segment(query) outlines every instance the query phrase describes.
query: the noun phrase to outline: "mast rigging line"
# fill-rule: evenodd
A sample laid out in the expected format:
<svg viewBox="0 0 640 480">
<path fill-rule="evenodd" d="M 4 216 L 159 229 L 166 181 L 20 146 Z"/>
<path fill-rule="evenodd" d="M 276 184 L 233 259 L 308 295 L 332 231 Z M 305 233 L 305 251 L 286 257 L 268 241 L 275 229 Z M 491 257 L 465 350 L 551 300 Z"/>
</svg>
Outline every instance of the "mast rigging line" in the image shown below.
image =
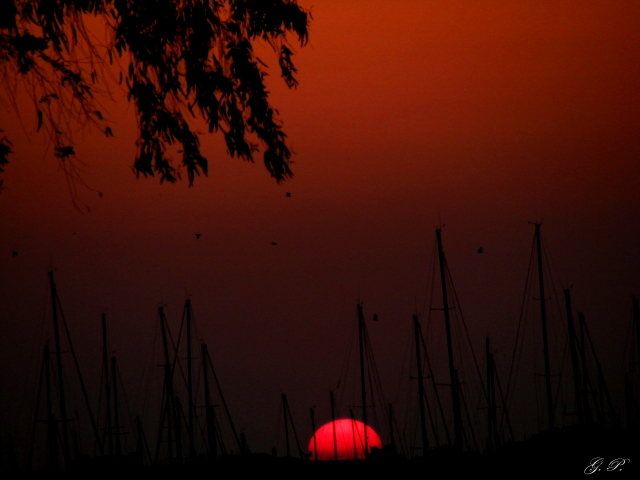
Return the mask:
<svg viewBox="0 0 640 480">
<path fill-rule="evenodd" d="M 233 434 L 237 444 L 240 452 L 244 454 L 244 448 L 236 429 L 234 424 L 226 401 L 224 396 L 214 367 L 212 361 L 210 354 L 207 349 L 207 356 L 206 360 L 211 369 L 222 404 L 224 409 Z M 215 430 L 219 433 L 219 428 Z"/>
<path fill-rule="evenodd" d="M 77 357 L 75 352 L 66 320 L 59 296 L 57 294 L 57 290 L 51 294 L 55 295 L 56 304 L 59 310 L 69 346 L 80 383 L 87 410 L 89 415 L 92 428 L 101 453 L 102 455 L 104 451 L 104 447 L 100 439 L 99 431 L 93 414 L 84 382 Z M 53 283 L 53 273 L 51 272 L 52 281 Z"/>
<path fill-rule="evenodd" d="M 177 340 L 174 342 L 173 337 L 169 328 L 168 322 L 166 322 L 167 333 L 171 341 L 171 345 L 173 349 L 173 358 L 171 370 L 172 378 L 176 379 L 176 367 L 179 372 L 183 387 L 188 388 L 188 379 L 179 356 L 180 354 L 179 350 L 181 345 L 183 333 L 185 326 L 187 311 L 187 303 L 186 301 L 184 306 Z M 197 328 L 194 317 L 193 306 L 189 305 L 191 318 L 190 319 L 191 327 L 194 331 L 194 335 L 196 339 L 199 337 Z M 199 393 L 200 382 L 201 378 L 198 376 L 194 397 Z M 199 418 L 196 414 L 195 419 L 196 426 L 201 432 L 203 428 L 198 419 Z M 195 356 L 191 360 L 199 358 Z M 187 421 L 184 425 L 188 425 Z M 173 395 L 176 395 L 175 390 Z"/>
<path fill-rule="evenodd" d="M 524 340 L 524 331 L 526 327 L 526 321 L 528 317 L 525 313 L 525 308 L 528 312 L 529 303 L 527 301 L 530 285 L 532 278 L 531 270 L 534 263 L 533 261 L 536 241 L 534 237 L 530 252 L 530 256 L 525 281 L 524 293 L 523 293 L 515 341 L 511 359 L 511 363 L 509 373 L 507 380 L 506 392 L 505 396 L 509 405 L 513 399 L 515 388 L 515 379 L 518 373 L 521 359 L 522 347 Z M 516 357 L 517 351 L 521 354 Z"/>
<path fill-rule="evenodd" d="M 454 301 L 458 311 L 460 312 L 460 317 L 467 341 L 471 355 L 473 359 L 473 363 L 476 369 L 477 378 L 482 379 L 482 375 L 480 371 L 479 365 L 476 357 L 466 323 L 458 297 L 452 278 L 448 265 L 448 263 L 445 256 L 445 267 L 449 281 L 452 291 Z M 480 380 L 480 384 L 482 388 L 482 392 L 487 399 L 487 395 L 486 389 L 484 383 Z"/>
<path fill-rule="evenodd" d="M 364 331 L 365 352 L 367 357 L 365 362 L 367 366 L 367 376 L 372 389 L 370 397 L 372 407 L 376 407 L 375 398 L 376 394 L 382 402 L 382 405 L 387 405 L 385 399 L 380 378 L 371 343 L 366 324 L 363 325 Z M 378 409 L 374 408 L 373 411 L 373 415 L 376 425 L 385 424 L 388 428 L 388 422 L 381 422 L 378 413 Z M 392 432 L 389 430 L 389 438 L 393 437 Z"/>
<path fill-rule="evenodd" d="M 170 340 L 173 351 L 173 358 L 171 361 L 171 375 L 174 379 L 176 371 L 179 371 L 183 387 L 188 389 L 188 380 L 184 370 L 183 363 L 180 359 L 180 348 L 183 341 L 183 333 L 186 329 L 185 324 L 187 320 L 187 304 L 189 304 L 192 335 L 201 346 L 205 344 L 197 339 L 202 337 L 195 321 L 195 316 L 193 306 L 188 298 L 184 305 L 178 336 L 175 341 L 168 324 L 166 316 L 163 316 L 167 334 Z M 205 362 L 209 365 L 215 381 L 217 390 L 224 408 L 227 419 L 235 441 L 240 452 L 244 453 L 244 448 L 231 417 L 230 412 L 221 388 L 220 383 L 209 352 L 207 349 L 206 358 L 201 359 L 194 355 L 193 360 L 200 360 Z M 201 415 L 194 414 L 194 423 L 193 427 L 194 431 L 199 433 L 198 438 L 203 440 L 207 444 L 205 429 L 201 421 Z M 193 389 L 193 399 L 197 398 L 200 393 L 203 382 L 202 376 L 198 374 L 196 382 Z M 222 448 L 224 453 L 226 449 L 220 428 L 216 428 L 215 433 L 218 445 Z M 184 425 L 188 425 L 188 421 L 184 420 L 185 413 L 185 409 L 181 407 L 181 415 Z M 193 411 L 196 412 L 198 409 L 194 399 Z M 216 425 L 220 425 L 216 417 L 214 421 Z M 175 390 L 173 395 L 177 397 Z"/>
<path fill-rule="evenodd" d="M 414 404 L 417 390 L 413 381 L 416 377 L 412 375 L 416 365 L 415 350 L 415 330 L 412 324 L 406 337 L 405 346 L 403 350 L 401 373 L 399 377 L 393 398 L 398 399 L 402 399 L 402 408 L 399 410 L 404 413 L 401 420 L 402 426 L 398 425 L 397 415 L 394 415 L 393 422 L 395 427 L 394 431 L 398 432 L 397 438 L 401 450 L 408 459 L 411 455 L 412 445 L 416 443 L 419 433 L 416 429 L 416 422 L 414 413 Z M 402 434 L 409 430 L 412 437 L 408 447 L 406 444 L 406 435 Z M 432 428 L 436 436 L 436 444 L 438 444 L 437 435 L 431 416 L 430 419 Z M 430 416 L 431 414 L 427 396 L 425 391 L 425 400 Z"/>
<path fill-rule="evenodd" d="M 351 335 L 348 342 L 346 351 L 341 367 L 338 378 L 338 381 L 334 390 L 338 393 L 335 404 L 339 407 L 343 402 L 343 397 L 347 392 L 343 393 L 344 389 L 340 389 L 341 384 L 345 383 L 355 389 L 357 382 L 352 382 L 350 378 L 349 379 L 350 366 L 352 358 L 356 334 L 358 330 L 357 325 L 357 312 L 356 315 L 356 321 L 352 323 Z M 340 414 L 337 410 L 336 414 L 339 418 Z M 356 395 L 354 393 L 350 396 Z M 354 376 L 358 376 L 355 373 Z"/>
<path fill-rule="evenodd" d="M 500 376 L 497 368 L 497 364 L 494 359 L 492 362 L 492 366 L 494 374 L 494 382 L 497 384 L 501 402 L 503 413 L 500 417 L 500 424 L 498 428 L 498 433 L 504 438 L 504 433 L 505 423 L 509 431 L 510 437 L 510 441 L 514 441 L 513 432 L 508 409 L 506 403 L 506 399 L 502 387 L 500 380 Z"/>
<path fill-rule="evenodd" d="M 435 259 L 437 255 L 437 247 L 436 243 L 432 243 L 432 252 L 430 257 L 432 260 L 430 269 L 431 273 L 430 277 L 427 281 L 430 286 L 429 299 L 425 294 L 424 304 L 423 302 L 422 312 L 429 312 L 427 318 L 427 322 L 429 322 L 431 309 L 426 307 L 429 305 L 433 305 L 433 300 L 435 292 L 435 278 L 436 266 Z"/>
<path fill-rule="evenodd" d="M 42 388 L 42 384 L 44 383 L 45 373 L 48 366 L 49 346 L 45 344 L 43 353 L 38 384 L 36 400 L 36 406 L 33 421 L 33 425 L 29 441 L 27 447 L 25 463 L 27 471 L 31 470 L 31 464 L 33 452 L 35 445 L 36 431 L 37 423 L 42 422 L 38 418 Z"/>
<path fill-rule="evenodd" d="M 446 438 L 450 446 L 452 444 L 449 430 L 441 400 L 438 391 L 434 373 L 432 367 L 429 354 L 426 346 L 426 342 L 422 334 L 422 328 L 420 328 L 421 337 L 420 337 L 423 350 L 425 354 L 425 358 L 429 371 L 429 375 L 438 406 L 445 431 Z M 431 420 L 432 426 L 434 429 L 434 435 L 436 439 L 436 443 L 439 444 L 434 423 L 432 418 Z"/>
<path fill-rule="evenodd" d="M 537 405 L 537 418 L 542 423 L 544 416 L 549 424 L 548 428 L 552 428 L 556 415 L 560 414 L 558 408 L 561 396 L 567 395 L 565 382 L 569 381 L 565 373 L 567 365 L 569 343 L 568 324 L 565 320 L 566 314 L 565 308 L 561 305 L 561 296 L 557 287 L 558 269 L 549 250 L 547 241 L 540 233 L 541 224 L 535 223 L 536 230 L 532 242 L 517 327 L 505 393 L 506 402 L 505 407 L 510 410 L 516 395 L 516 385 L 520 377 L 525 347 L 534 349 L 532 360 L 534 372 L 533 384 Z M 539 389 L 537 380 L 541 351 L 544 353 L 544 374 L 546 386 L 543 391 Z M 536 299 L 540 304 L 540 314 L 542 321 L 542 327 L 537 321 L 532 322 L 535 312 Z M 534 334 L 531 341 L 527 341 L 527 330 L 533 328 Z M 541 333 L 544 349 L 538 348 Z M 543 408 L 538 402 L 543 400 L 547 405 Z M 558 373 L 551 373 L 551 363 Z M 538 293 L 535 286 L 536 280 L 539 285 Z M 558 377 L 557 381 L 551 382 L 552 377 Z M 526 324 L 532 323 L 532 327 Z"/>
<path fill-rule="evenodd" d="M 350 409 L 357 408 L 362 409 L 362 420 L 369 426 L 375 425 L 380 433 L 381 429 L 388 433 L 388 439 L 394 437 L 389 429 L 389 423 L 386 419 L 386 403 L 367 325 L 363 315 L 361 323 L 359 316 L 363 303 L 359 302 L 350 336 L 336 389 L 337 393 L 335 403 L 337 407 L 335 411 L 337 418 L 348 418 L 347 415 L 342 415 L 339 411 L 341 406 L 347 401 Z M 362 381 L 365 385 L 367 405 L 362 405 Z M 381 421 L 379 408 L 385 409 L 385 420 Z M 361 353 L 365 365 L 359 364 L 358 357 Z M 367 418 L 364 413 L 365 407 L 372 418 Z M 356 368 L 351 368 L 352 360 L 356 363 Z M 346 384 L 346 388 L 340 388 L 341 384 Z M 374 408 L 377 404 L 384 407 Z M 357 347 L 359 353 L 353 353 Z M 361 371 L 364 365 L 364 377 Z M 368 436 L 365 440 L 365 446 L 368 442 Z M 362 343 L 362 353 L 360 349 L 360 343 Z M 360 339 L 360 329 L 363 333 Z"/>
<path fill-rule="evenodd" d="M 42 305 L 37 328 L 38 334 L 38 338 L 33 340 L 30 347 L 29 362 L 26 370 L 30 378 L 35 378 L 37 372 L 42 368 L 41 364 L 42 346 L 50 341 L 45 339 L 50 328 L 50 322 L 47 318 L 47 312 L 50 312 L 51 305 L 49 295 L 49 293 L 44 293 L 41 298 Z M 30 424 L 31 412 L 34 412 L 33 405 L 37 400 L 36 392 L 38 389 L 34 382 L 25 382 L 22 393 L 21 400 L 17 413 L 13 419 L 14 423 L 12 431 L 20 431 L 21 420 L 26 415 Z M 45 292 L 49 292 L 49 288 L 47 284 Z"/>
<path fill-rule="evenodd" d="M 118 391 L 118 396 L 122 397 L 130 427 L 135 425 L 135 417 L 132 413 L 130 406 L 129 398 L 128 398 L 122 377 L 122 373 L 119 364 L 116 364 L 116 375 L 120 388 Z M 131 432 L 120 432 L 120 436 L 121 435 Z"/>
<path fill-rule="evenodd" d="M 465 429 L 472 428 L 472 423 L 463 417 L 460 405 L 462 385 L 469 382 L 473 383 L 473 390 L 486 399 L 487 393 L 483 378 L 460 303 L 442 243 L 441 228 L 437 227 L 436 232 L 437 248 L 432 265 L 431 306 L 428 319 L 430 328 L 439 327 L 441 321 L 435 322 L 432 315 L 434 302 L 436 268 L 439 268 L 440 291 L 442 298 L 443 307 L 438 309 L 444 311 L 444 332 L 446 340 L 446 357 L 448 361 L 448 374 L 453 412 L 455 431 L 454 446 L 458 449 L 462 449 L 465 443 Z M 459 382 L 458 377 L 459 368 L 463 368 L 462 373 L 469 373 L 468 382 Z M 450 311 L 458 312 L 451 317 Z M 473 366 L 467 367 L 470 362 Z M 436 392 L 435 380 L 433 380 Z M 436 255 L 438 260 L 434 260 Z M 472 438 L 476 436 L 474 432 Z M 470 391 L 467 385 L 466 389 Z"/>
</svg>

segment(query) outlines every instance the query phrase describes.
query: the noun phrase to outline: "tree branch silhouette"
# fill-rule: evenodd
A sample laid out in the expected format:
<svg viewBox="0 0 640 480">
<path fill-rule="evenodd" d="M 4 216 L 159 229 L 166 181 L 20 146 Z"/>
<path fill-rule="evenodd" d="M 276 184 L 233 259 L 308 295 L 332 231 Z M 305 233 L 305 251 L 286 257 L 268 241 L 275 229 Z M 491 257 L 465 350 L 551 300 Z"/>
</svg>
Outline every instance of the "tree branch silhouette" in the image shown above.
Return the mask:
<svg viewBox="0 0 640 480">
<path fill-rule="evenodd" d="M 142 2 L 133 0 L 0 0 L 0 69 L 3 89 L 13 101 L 19 84 L 25 85 L 32 99 L 37 119 L 37 131 L 44 130 L 51 140 L 54 156 L 58 158 L 72 184 L 81 180 L 72 137 L 73 124 L 92 125 L 108 136 L 114 135 L 97 100 L 109 91 L 104 77 L 113 65 L 126 64 L 118 79 L 126 86 L 129 101 L 135 106 L 138 126 L 137 152 L 133 164 L 137 176 L 159 176 L 161 182 L 176 182 L 181 173 L 168 154 L 177 150 L 191 186 L 197 175 L 208 173 L 208 160 L 201 154 L 199 137 L 191 125 L 193 119 L 205 120 L 209 133 L 221 132 L 230 156 L 253 162 L 256 153 L 261 152 L 266 169 L 278 183 L 292 175 L 287 137 L 272 105 L 265 84 L 267 67 L 254 53 L 255 42 L 265 42 L 275 51 L 281 77 L 290 89 L 297 85 L 288 36 L 295 35 L 302 47 L 307 43 L 310 14 L 297 5 L 296 0 L 159 0 Z M 0 139 L 0 173 L 13 152 L 8 137 Z M 95 19 L 101 19 L 110 39 L 102 46 L 95 35 Z"/>
</svg>

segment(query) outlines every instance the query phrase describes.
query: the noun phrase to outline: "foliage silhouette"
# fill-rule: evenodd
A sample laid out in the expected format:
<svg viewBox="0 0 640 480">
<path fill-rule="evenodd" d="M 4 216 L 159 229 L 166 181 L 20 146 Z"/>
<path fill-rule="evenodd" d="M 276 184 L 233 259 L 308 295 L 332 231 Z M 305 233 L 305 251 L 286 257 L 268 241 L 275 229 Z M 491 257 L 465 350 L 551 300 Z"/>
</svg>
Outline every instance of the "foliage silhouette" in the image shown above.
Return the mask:
<svg viewBox="0 0 640 480">
<path fill-rule="evenodd" d="M 198 136 L 187 118 L 202 118 L 211 132 L 222 132 L 230 156 L 252 161 L 255 153 L 262 150 L 264 165 L 278 183 L 292 175 L 289 164 L 291 153 L 265 86 L 266 66 L 254 53 L 253 46 L 258 41 L 270 45 L 277 55 L 281 75 L 289 89 L 297 85 L 292 50 L 287 41 L 287 34 L 295 34 L 303 47 L 307 43 L 310 15 L 293 0 L 161 0 L 149 1 L 125 0 L 0 0 L 0 70 L 7 98 L 15 100 L 18 84 L 26 84 L 36 110 L 38 130 L 45 129 L 52 141 L 53 151 L 72 183 L 80 178 L 72 140 L 72 126 L 75 122 L 97 126 L 108 136 L 114 135 L 102 113 L 99 100 L 107 93 L 106 76 L 113 73 L 112 65 L 127 64 L 118 78 L 126 86 L 129 101 L 135 105 L 139 130 L 134 168 L 136 175 L 153 176 L 158 173 L 161 181 L 175 182 L 180 176 L 180 170 L 171 162 L 170 153 L 179 152 L 191 186 L 196 175 L 207 174 L 209 161 L 201 154 Z M 9 140 L 4 136 L 0 140 L 0 173 L 12 152 Z M 97 26 L 100 22 L 107 33 L 106 44 L 97 40 Z"/>
</svg>

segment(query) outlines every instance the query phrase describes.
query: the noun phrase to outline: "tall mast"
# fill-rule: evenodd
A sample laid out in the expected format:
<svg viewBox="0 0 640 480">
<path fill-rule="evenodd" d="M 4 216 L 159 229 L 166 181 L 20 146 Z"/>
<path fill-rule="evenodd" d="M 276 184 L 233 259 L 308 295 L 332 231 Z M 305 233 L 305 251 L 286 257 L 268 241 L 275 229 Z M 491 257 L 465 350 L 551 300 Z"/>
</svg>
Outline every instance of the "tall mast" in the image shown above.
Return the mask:
<svg viewBox="0 0 640 480">
<path fill-rule="evenodd" d="M 165 416 L 167 420 L 169 458 L 171 459 L 173 455 L 172 428 L 174 423 L 173 420 L 174 416 L 173 399 L 172 370 L 169 355 L 163 306 L 158 308 L 160 322 L 165 362 L 165 390 L 166 394 L 165 411 Z M 158 440 L 158 446 L 161 438 L 161 431 Z"/>
<path fill-rule="evenodd" d="M 116 455 L 122 455 L 121 445 L 120 438 L 120 430 L 119 407 L 118 401 L 117 382 L 117 371 L 116 358 L 114 355 L 111 359 L 113 382 L 114 411 L 116 450 Z"/>
<path fill-rule="evenodd" d="M 106 316 L 103 312 L 102 317 L 103 350 L 103 358 L 106 399 L 106 433 L 108 441 L 109 455 L 113 455 L 114 452 L 113 447 L 112 431 L 111 410 L 111 388 L 110 390 L 111 381 L 109 373 L 109 365 L 108 356 L 107 337 Z"/>
<path fill-rule="evenodd" d="M 499 442 L 499 436 L 497 424 L 497 414 L 496 391 L 496 370 L 494 357 L 490 350 L 490 341 L 487 335 L 485 343 L 487 370 L 487 379 L 488 429 L 488 451 L 493 451 L 497 446 Z"/>
<path fill-rule="evenodd" d="M 574 394 L 579 423 L 580 425 L 584 425 L 584 408 L 587 405 L 583 405 L 580 383 L 580 372 L 577 347 L 577 341 L 574 326 L 570 293 L 570 289 L 564 289 L 565 305 L 567 317 L 569 341 L 574 381 Z"/>
<path fill-rule="evenodd" d="M 580 332 L 579 338 L 580 346 L 579 350 L 582 368 L 581 377 L 581 383 L 583 387 L 581 391 L 582 399 L 582 403 L 585 409 L 585 423 L 592 423 L 592 417 L 589 398 L 589 390 L 590 384 L 587 367 L 586 356 L 586 352 L 585 333 L 586 325 L 583 313 L 578 311 L 579 332 Z M 602 410 L 601 408 L 602 402 L 600 405 L 596 402 L 595 406 L 596 408 L 596 413 L 600 419 L 601 423 L 603 423 L 603 418 L 601 414 Z"/>
<path fill-rule="evenodd" d="M 423 376 L 420 342 L 421 334 L 419 320 L 417 315 L 413 315 L 414 331 L 416 350 L 417 373 L 418 377 L 419 397 L 420 424 L 421 429 L 423 456 L 425 456 L 429 447 L 426 426 L 426 419 L 424 402 L 425 398 L 425 394 Z"/>
<path fill-rule="evenodd" d="M 541 305 L 541 314 L 543 341 L 543 346 L 545 370 L 545 381 L 547 402 L 548 418 L 548 423 L 549 429 L 554 429 L 554 417 L 550 367 L 546 309 L 546 303 L 543 272 L 542 253 L 540 231 L 540 223 L 535 223 L 535 237 L 537 253 L 538 272 L 539 284 L 539 293 Z"/>
<path fill-rule="evenodd" d="M 640 367 L 640 306 L 635 296 L 632 297 L 633 307 L 633 319 L 636 335 L 636 350 L 638 358 L 637 360 Z M 638 370 L 638 380 L 640 380 L 640 368 Z"/>
<path fill-rule="evenodd" d="M 209 457 L 214 460 L 217 456 L 217 449 L 216 438 L 214 409 L 211 403 L 211 399 L 207 367 L 208 352 L 206 343 L 202 343 L 201 347 L 202 351 L 203 376 L 204 378 L 205 402 L 206 421 L 207 429 L 207 435 L 209 447 Z"/>
<path fill-rule="evenodd" d="M 458 450 L 462 450 L 463 435 L 462 434 L 462 419 L 458 386 L 454 364 L 450 319 L 449 308 L 450 310 L 447 292 L 446 273 L 446 261 L 443 249 L 441 235 L 441 230 L 439 227 L 436 231 L 438 250 L 442 293 L 443 299 L 443 307 L 445 319 L 448 353 L 448 358 L 453 407 L 454 418 L 455 436 L 454 445 Z"/>
<path fill-rule="evenodd" d="M 58 470 L 57 426 L 55 416 L 53 413 L 52 403 L 51 388 L 50 363 L 50 357 L 49 344 L 47 343 L 44 347 L 44 353 L 43 360 L 45 368 L 46 380 L 47 419 L 47 439 L 50 467 L 54 471 Z"/>
<path fill-rule="evenodd" d="M 614 428 L 618 426 L 618 421 L 610 394 L 606 384 L 601 364 L 598 359 L 583 313 L 579 311 L 579 319 L 582 324 L 585 331 L 592 355 L 596 364 L 598 376 L 598 386 L 601 409 L 601 421 L 603 424 L 606 419 L 605 406 L 605 398 L 613 423 Z"/>
<path fill-rule="evenodd" d="M 205 348 L 206 360 L 211 368 L 211 371 L 213 375 L 221 402 L 226 414 L 227 420 L 234 436 L 234 438 L 241 454 L 246 454 L 250 452 L 243 434 L 239 435 L 238 434 L 233 422 L 229 409 L 224 396 L 212 362 L 207 350 Z M 211 411 L 213 412 L 213 407 Z"/>
<path fill-rule="evenodd" d="M 287 457 L 290 457 L 290 444 L 289 425 L 291 426 L 291 430 L 293 434 L 294 438 L 296 442 L 296 446 L 298 450 L 298 454 L 301 459 L 309 459 L 303 451 L 301 447 L 295 426 L 294 420 L 288 402 L 286 394 L 282 393 L 283 407 L 283 411 L 285 418 L 286 449 L 287 453 Z"/>
<path fill-rule="evenodd" d="M 187 298 L 185 307 L 186 311 L 187 333 L 187 377 L 188 399 L 188 423 L 187 427 L 189 440 L 189 453 L 191 458 L 195 457 L 194 437 L 193 426 L 194 411 L 193 392 L 192 367 L 191 334 L 191 300 Z"/>
<path fill-rule="evenodd" d="M 364 456 L 366 457 L 368 450 L 368 435 L 367 430 L 368 422 L 366 396 L 366 380 L 365 369 L 364 330 L 365 326 L 364 324 L 363 309 L 361 304 L 358 304 L 358 323 L 359 337 L 360 359 L 361 389 L 361 398 L 363 409 L 363 421 L 365 425 L 364 434 Z"/>
<path fill-rule="evenodd" d="M 388 424 L 390 436 L 390 443 L 389 445 L 393 448 L 394 452 L 396 448 L 394 434 L 394 418 L 393 407 L 392 403 L 389 402 L 387 406 L 388 412 Z"/>
<path fill-rule="evenodd" d="M 182 418 L 184 418 L 184 411 L 180 400 L 178 396 L 175 396 L 174 401 L 174 414 L 175 436 L 176 444 L 177 460 L 178 464 L 182 464 L 183 459 L 182 438 Z"/>
<path fill-rule="evenodd" d="M 60 402 L 61 417 L 63 436 L 63 453 L 66 467 L 68 467 L 70 462 L 70 453 L 66 405 L 64 390 L 63 375 L 61 355 L 61 348 L 57 310 L 57 290 L 54 280 L 53 271 L 49 271 L 52 306 L 55 339 L 58 382 Z"/>
</svg>

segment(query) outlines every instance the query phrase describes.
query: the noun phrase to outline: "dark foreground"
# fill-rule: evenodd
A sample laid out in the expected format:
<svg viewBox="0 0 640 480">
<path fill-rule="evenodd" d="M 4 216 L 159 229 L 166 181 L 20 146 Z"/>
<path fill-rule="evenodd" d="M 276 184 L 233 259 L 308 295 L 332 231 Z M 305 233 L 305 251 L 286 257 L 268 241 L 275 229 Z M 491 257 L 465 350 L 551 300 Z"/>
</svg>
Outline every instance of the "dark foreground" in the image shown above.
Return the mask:
<svg viewBox="0 0 640 480">
<path fill-rule="evenodd" d="M 197 459 L 187 464 L 144 467 L 135 455 L 126 457 L 79 458 L 66 473 L 38 472 L 8 472 L 2 478 L 112 478 L 138 476 L 155 479 L 202 478 L 270 477 L 276 475 L 281 478 L 329 477 L 361 478 L 364 474 L 374 478 L 449 478 L 453 476 L 474 477 L 485 474 L 496 478 L 542 476 L 563 476 L 574 478 L 594 475 L 598 478 L 640 478 L 640 435 L 613 429 L 569 427 L 538 434 L 525 441 L 508 443 L 491 453 L 457 453 L 450 447 L 431 449 L 426 457 L 407 460 L 386 451 L 379 451 L 366 461 L 331 461 L 317 462 L 260 454 L 225 457 L 212 461 Z"/>
</svg>

